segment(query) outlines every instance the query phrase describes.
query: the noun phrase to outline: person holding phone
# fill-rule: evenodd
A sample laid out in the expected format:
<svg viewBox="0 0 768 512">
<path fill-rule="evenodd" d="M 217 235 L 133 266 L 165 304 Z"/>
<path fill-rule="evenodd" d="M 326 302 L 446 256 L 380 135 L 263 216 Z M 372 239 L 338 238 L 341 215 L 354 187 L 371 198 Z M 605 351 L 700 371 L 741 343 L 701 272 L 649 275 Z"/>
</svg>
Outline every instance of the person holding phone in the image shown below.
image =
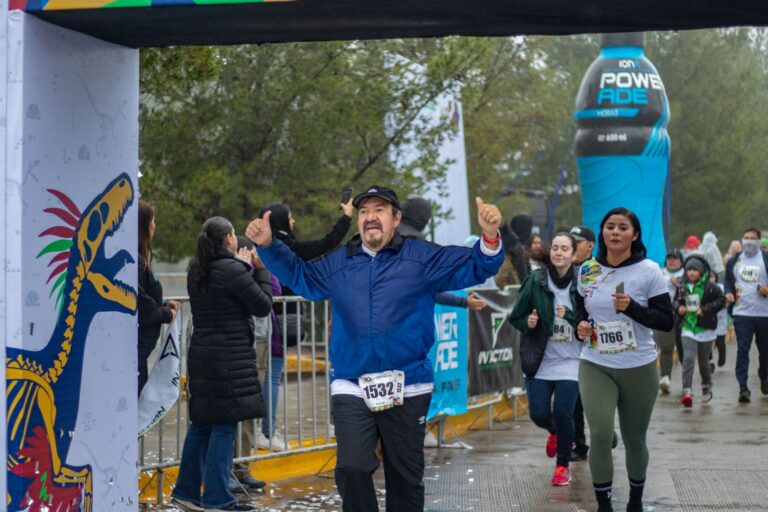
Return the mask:
<svg viewBox="0 0 768 512">
<path fill-rule="evenodd" d="M 647 258 L 639 220 L 635 214 L 626 208 L 616 208 L 605 214 L 600 226 L 597 256 L 581 265 L 578 286 L 581 299 L 576 303 L 577 313 L 589 316 L 577 325 L 577 337 L 586 342 L 581 354 L 579 369 L 579 386 L 585 414 L 590 427 L 590 451 L 589 462 L 599 512 L 613 511 L 611 500 L 614 469 L 611 450 L 614 427 L 614 415 L 618 412 L 620 430 L 626 449 L 626 462 L 630 488 L 627 512 L 642 512 L 642 500 L 649 457 L 646 441 L 646 434 L 658 391 L 659 376 L 656 365 L 657 351 L 652 330 L 671 331 L 674 323 L 672 305 L 666 283 L 657 264 Z"/>
</svg>

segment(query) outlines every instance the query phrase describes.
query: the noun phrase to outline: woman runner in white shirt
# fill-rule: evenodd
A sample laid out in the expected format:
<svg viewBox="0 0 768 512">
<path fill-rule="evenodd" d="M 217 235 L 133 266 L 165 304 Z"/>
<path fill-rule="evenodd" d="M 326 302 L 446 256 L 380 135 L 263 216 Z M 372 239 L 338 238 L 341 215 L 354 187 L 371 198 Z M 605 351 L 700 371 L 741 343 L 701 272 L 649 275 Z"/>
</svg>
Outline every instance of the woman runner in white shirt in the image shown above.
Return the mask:
<svg viewBox="0 0 768 512">
<path fill-rule="evenodd" d="M 626 510 L 630 512 L 642 511 L 642 498 L 648 462 L 646 434 L 658 390 L 659 377 L 656 365 L 657 353 L 652 330 L 669 331 L 673 328 L 673 311 L 666 283 L 657 264 L 646 258 L 646 249 L 642 242 L 640 222 L 635 214 L 625 208 L 617 208 L 608 212 L 602 220 L 598 240 L 598 255 L 581 266 L 578 286 L 589 320 L 580 322 L 577 327 L 578 338 L 587 341 L 581 354 L 579 373 L 579 386 L 585 413 L 590 429 L 591 447 L 589 461 L 599 512 L 613 511 L 611 503 L 613 464 L 611 450 L 615 412 L 618 411 L 620 428 L 626 451 L 627 470 L 630 482 L 630 497 Z"/>
</svg>

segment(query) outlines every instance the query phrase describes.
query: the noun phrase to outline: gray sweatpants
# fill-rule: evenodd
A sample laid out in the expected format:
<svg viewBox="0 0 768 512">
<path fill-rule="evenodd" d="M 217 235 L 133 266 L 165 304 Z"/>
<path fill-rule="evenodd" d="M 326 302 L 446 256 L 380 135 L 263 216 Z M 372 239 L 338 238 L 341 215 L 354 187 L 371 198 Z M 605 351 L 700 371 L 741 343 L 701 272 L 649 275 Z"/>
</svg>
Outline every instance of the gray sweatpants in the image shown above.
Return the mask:
<svg viewBox="0 0 768 512">
<path fill-rule="evenodd" d="M 702 381 L 702 385 L 706 387 L 711 386 L 712 383 L 709 362 L 709 355 L 711 351 L 712 342 L 700 342 L 686 336 L 682 336 L 683 354 L 683 388 L 688 389 L 692 388 L 693 380 L 693 375 L 696 359 L 698 359 L 699 369 Z"/>
</svg>

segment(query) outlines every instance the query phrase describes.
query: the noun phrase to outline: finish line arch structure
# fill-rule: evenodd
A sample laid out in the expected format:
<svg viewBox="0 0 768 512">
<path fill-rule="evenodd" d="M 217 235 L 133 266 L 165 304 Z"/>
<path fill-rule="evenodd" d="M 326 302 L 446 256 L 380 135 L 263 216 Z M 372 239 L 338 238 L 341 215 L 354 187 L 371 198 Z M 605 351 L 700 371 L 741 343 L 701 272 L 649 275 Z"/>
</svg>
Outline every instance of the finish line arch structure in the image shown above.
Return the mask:
<svg viewBox="0 0 768 512">
<path fill-rule="evenodd" d="M 724 5 L 649 0 L 640 14 L 630 0 L 555 1 L 518 0 L 438 1 L 301 0 L 272 2 L 191 0 L 0 0 L 0 85 L 0 228 L 0 258 L 4 264 L 0 277 L 0 345 L 6 357 L 1 383 L 8 401 L 1 414 L 4 434 L 0 452 L 8 469 L 0 481 L 1 510 L 137 511 L 136 380 L 136 321 L 138 158 L 139 46 L 254 43 L 464 35 L 489 36 L 678 29 L 768 24 L 768 13 L 757 0 L 739 0 Z"/>
</svg>

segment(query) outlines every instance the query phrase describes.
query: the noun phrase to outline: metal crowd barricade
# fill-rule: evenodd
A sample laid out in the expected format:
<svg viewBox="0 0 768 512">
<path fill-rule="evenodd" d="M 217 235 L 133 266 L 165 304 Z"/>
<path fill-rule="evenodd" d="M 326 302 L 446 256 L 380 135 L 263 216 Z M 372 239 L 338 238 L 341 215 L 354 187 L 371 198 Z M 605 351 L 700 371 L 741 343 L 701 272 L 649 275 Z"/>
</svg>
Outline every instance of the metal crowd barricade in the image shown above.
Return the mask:
<svg viewBox="0 0 768 512">
<path fill-rule="evenodd" d="M 310 302 L 296 296 L 274 298 L 280 325 L 285 362 L 296 360 L 295 366 L 285 364 L 279 390 L 281 400 L 273 432 L 282 432 L 281 438 L 289 444 L 289 449 L 278 451 L 272 442 L 275 436 L 271 436 L 268 449 L 258 450 L 250 445 L 261 430 L 260 420 L 249 420 L 238 425 L 235 448 L 235 463 L 244 463 L 328 449 L 336 447 L 331 421 L 329 363 L 330 310 L 328 302 Z M 184 439 L 189 422 L 187 415 L 186 369 L 188 342 L 193 327 L 188 297 L 167 297 L 181 302 L 182 335 L 179 348 L 183 389 L 180 398 L 171 410 L 139 440 L 139 472 L 151 474 L 150 483 L 155 479 L 157 486 L 157 504 L 163 504 L 163 469 L 179 465 Z M 273 387 L 268 382 L 263 391 L 266 409 L 269 417 Z M 271 375 L 272 368 L 272 344 L 267 340 L 266 368 Z M 295 325 L 295 336 L 289 336 L 289 316 Z M 296 342 L 295 346 L 288 341 L 293 337 Z M 297 310 L 289 314 L 293 304 Z M 265 376 L 260 372 L 260 381 Z"/>
</svg>

